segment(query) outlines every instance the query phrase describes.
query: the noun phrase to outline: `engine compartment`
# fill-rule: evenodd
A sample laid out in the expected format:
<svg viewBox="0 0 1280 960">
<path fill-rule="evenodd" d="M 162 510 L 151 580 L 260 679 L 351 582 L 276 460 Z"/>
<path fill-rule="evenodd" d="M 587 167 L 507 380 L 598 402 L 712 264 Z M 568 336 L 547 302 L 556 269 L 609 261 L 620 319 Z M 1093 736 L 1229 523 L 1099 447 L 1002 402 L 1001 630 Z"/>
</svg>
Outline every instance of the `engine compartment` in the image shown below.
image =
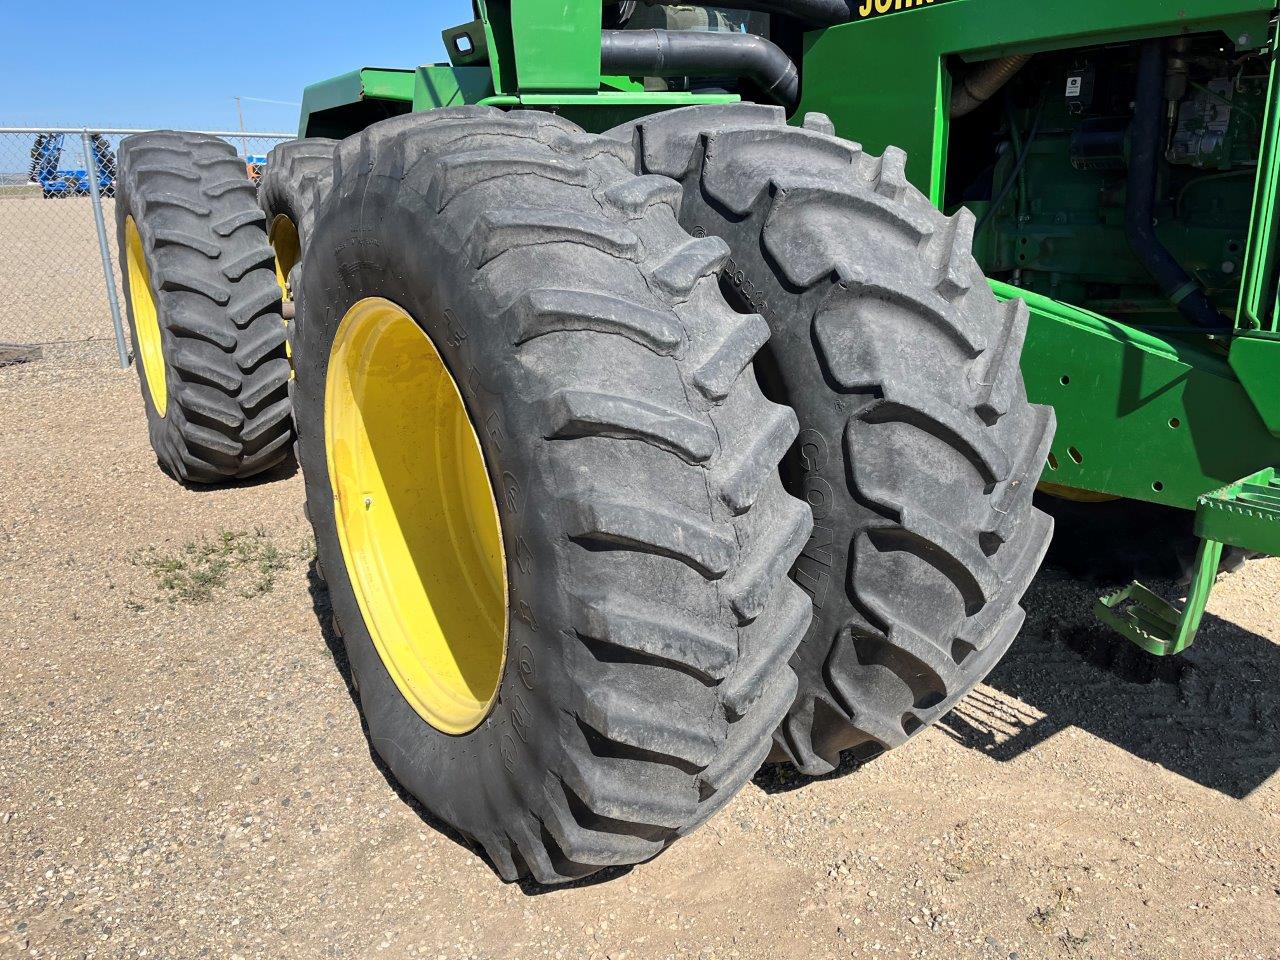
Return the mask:
<svg viewBox="0 0 1280 960">
<path fill-rule="evenodd" d="M 979 261 L 990 277 L 1138 325 L 1183 324 L 1184 320 L 1135 251 L 1125 228 L 1134 147 L 1140 44 L 1134 43 L 1038 54 L 984 106 L 953 123 L 948 155 L 947 208 L 968 205 L 980 218 L 974 241 Z M 1220 33 L 1164 40 L 1163 88 L 1154 201 L 1155 236 L 1223 316 L 1234 317 L 1245 253 L 1264 126 L 1269 75 L 1268 56 L 1255 50 L 1238 52 Z"/>
</svg>

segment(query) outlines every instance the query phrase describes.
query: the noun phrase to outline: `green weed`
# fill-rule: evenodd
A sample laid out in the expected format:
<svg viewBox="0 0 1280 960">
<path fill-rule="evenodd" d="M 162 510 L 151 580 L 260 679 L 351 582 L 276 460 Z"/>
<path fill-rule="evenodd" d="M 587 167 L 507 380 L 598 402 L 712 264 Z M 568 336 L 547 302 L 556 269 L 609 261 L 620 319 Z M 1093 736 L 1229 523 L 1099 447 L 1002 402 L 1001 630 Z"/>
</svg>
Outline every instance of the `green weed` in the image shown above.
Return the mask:
<svg viewBox="0 0 1280 960">
<path fill-rule="evenodd" d="M 258 528 L 253 531 L 219 531 L 215 536 L 188 541 L 175 551 L 167 552 L 151 547 L 138 550 L 130 560 L 151 573 L 163 597 L 171 603 L 207 603 L 220 591 L 233 589 L 239 596 L 249 598 L 272 592 L 279 573 L 296 561 L 308 559 L 312 554 L 312 549 L 281 550 L 266 530 Z"/>
</svg>

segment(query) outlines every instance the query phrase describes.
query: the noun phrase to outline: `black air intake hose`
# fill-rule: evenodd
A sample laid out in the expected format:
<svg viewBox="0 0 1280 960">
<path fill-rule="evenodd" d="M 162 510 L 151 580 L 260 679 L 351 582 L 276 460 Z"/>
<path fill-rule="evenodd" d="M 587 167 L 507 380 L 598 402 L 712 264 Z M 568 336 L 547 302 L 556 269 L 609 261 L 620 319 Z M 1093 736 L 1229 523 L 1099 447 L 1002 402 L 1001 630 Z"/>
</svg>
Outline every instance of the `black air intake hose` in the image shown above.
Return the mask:
<svg viewBox="0 0 1280 960">
<path fill-rule="evenodd" d="M 767 40 L 751 34 L 653 30 L 617 31 L 602 31 L 601 68 L 603 73 L 633 76 L 730 76 L 748 78 L 769 97 L 792 113 L 799 102 L 799 80 L 796 66 L 779 47 Z"/>
<path fill-rule="evenodd" d="M 1155 228 L 1155 203 L 1162 145 L 1162 127 L 1165 115 L 1164 89 L 1166 68 L 1166 53 L 1163 40 L 1151 40 L 1143 43 L 1141 47 L 1133 121 L 1125 219 L 1127 240 L 1131 248 L 1166 297 L 1188 321 L 1202 328 L 1219 329 L 1230 326 L 1230 321 L 1217 310 L 1199 283 L 1188 274 L 1158 238 Z"/>
</svg>

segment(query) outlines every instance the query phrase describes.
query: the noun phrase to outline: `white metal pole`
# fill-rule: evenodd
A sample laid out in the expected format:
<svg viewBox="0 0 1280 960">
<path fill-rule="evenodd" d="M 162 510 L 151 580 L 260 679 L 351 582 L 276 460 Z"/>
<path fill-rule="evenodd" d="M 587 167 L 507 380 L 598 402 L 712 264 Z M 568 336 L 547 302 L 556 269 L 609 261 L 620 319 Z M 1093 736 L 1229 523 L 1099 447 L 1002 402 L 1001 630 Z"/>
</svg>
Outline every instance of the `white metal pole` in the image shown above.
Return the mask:
<svg viewBox="0 0 1280 960">
<path fill-rule="evenodd" d="M 101 200 L 97 159 L 93 149 L 90 134 L 87 128 L 81 130 L 83 148 L 102 266 L 113 323 L 120 367 L 125 370 L 130 364 L 124 333 L 120 306 L 117 294 Z"/>
</svg>

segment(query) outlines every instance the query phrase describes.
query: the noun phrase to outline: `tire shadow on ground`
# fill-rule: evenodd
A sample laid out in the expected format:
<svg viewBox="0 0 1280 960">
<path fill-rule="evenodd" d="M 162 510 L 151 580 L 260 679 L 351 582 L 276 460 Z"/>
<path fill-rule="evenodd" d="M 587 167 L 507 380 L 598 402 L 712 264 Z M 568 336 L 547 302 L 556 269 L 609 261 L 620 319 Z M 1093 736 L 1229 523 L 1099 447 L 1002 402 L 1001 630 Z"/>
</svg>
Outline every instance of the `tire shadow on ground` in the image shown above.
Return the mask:
<svg viewBox="0 0 1280 960">
<path fill-rule="evenodd" d="M 1025 600 L 1029 618 L 1019 638 L 985 681 L 939 721 L 936 728 L 956 742 L 1000 762 L 1012 761 L 1073 726 L 1192 781 L 1237 799 L 1246 797 L 1280 769 L 1280 644 L 1211 614 L 1205 614 L 1196 644 L 1177 658 L 1155 658 L 1137 649 L 1092 617 L 1092 604 L 1106 590 L 1097 584 L 1047 569 L 1031 588 Z M 818 778 L 806 778 L 787 765 L 767 765 L 755 776 L 754 784 L 767 793 L 787 792 L 817 781 L 844 777 L 876 760 L 861 760 L 846 753 L 836 771 Z M 1172 582 L 1151 584 L 1162 595 L 1175 596 L 1179 589 Z"/>
<path fill-rule="evenodd" d="M 955 741 L 1002 762 L 1015 759 L 1067 727 L 1075 727 L 1197 783 L 1235 798 L 1245 798 L 1280 769 L 1280 644 L 1216 616 L 1205 614 L 1196 644 L 1178 658 L 1151 658 L 1092 618 L 1090 605 L 1102 591 L 1097 586 L 1047 571 L 1028 596 L 1029 617 L 1022 636 L 981 687 L 963 701 L 938 726 Z M 1173 583 L 1154 585 L 1166 597 L 1178 593 Z M 1082 612 L 1083 616 L 1063 616 L 1063 608 Z"/>
</svg>

